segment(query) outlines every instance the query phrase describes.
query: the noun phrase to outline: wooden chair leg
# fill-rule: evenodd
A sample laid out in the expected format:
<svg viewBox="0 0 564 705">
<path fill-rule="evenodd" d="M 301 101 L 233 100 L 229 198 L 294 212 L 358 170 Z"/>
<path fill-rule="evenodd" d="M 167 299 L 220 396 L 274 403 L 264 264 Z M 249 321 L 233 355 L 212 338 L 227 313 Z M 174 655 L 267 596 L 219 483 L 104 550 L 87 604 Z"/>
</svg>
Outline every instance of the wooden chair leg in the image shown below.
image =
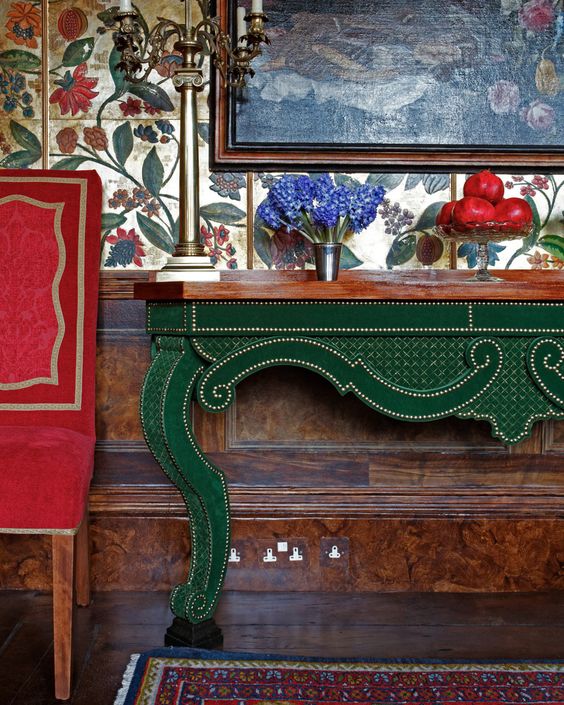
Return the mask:
<svg viewBox="0 0 564 705">
<path fill-rule="evenodd" d="M 71 670 L 73 594 L 73 579 L 74 543 L 75 539 L 74 535 L 61 534 L 52 536 L 53 594 L 54 650 L 55 698 L 66 701 L 70 696 Z"/>
<path fill-rule="evenodd" d="M 85 607 L 90 604 L 89 540 L 88 523 L 88 512 L 87 510 L 75 539 L 75 550 L 76 560 L 75 579 L 76 601 L 77 605 Z"/>
</svg>

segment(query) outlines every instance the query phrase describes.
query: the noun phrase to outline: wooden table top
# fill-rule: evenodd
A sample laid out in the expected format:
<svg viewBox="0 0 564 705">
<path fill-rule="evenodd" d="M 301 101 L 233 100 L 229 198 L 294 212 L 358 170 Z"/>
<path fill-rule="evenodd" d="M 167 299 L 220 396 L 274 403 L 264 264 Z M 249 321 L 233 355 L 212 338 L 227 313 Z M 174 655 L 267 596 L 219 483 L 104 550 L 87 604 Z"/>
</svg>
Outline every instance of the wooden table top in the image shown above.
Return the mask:
<svg viewBox="0 0 564 705">
<path fill-rule="evenodd" d="M 473 270 L 348 270 L 340 271 L 337 282 L 319 282 L 313 270 L 297 271 L 241 270 L 237 271 L 222 271 L 220 282 L 143 282 L 134 284 L 134 298 L 146 300 L 306 300 L 445 300 L 564 301 L 564 271 L 544 270 L 494 270 L 494 274 L 503 278 L 502 282 L 475 282 L 471 280 Z"/>
</svg>

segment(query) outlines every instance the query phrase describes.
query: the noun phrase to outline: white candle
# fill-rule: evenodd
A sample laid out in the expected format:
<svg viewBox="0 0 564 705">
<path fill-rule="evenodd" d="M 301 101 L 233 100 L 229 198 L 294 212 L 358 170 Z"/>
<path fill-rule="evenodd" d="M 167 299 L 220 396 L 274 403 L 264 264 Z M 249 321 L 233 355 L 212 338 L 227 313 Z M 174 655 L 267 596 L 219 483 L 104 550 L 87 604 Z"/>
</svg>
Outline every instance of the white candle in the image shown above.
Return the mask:
<svg viewBox="0 0 564 705">
<path fill-rule="evenodd" d="M 263 11 L 263 4 L 262 0 L 252 0 L 252 4 L 251 11 L 253 13 L 262 13 Z"/>
<path fill-rule="evenodd" d="M 120 0 L 120 11 L 123 12 L 129 12 L 133 10 L 132 4 L 132 0 Z"/>
<path fill-rule="evenodd" d="M 240 40 L 240 37 L 247 34 L 247 26 L 245 21 L 246 9 L 243 7 L 237 7 L 237 34 L 238 46 L 245 46 L 245 42 Z"/>
</svg>

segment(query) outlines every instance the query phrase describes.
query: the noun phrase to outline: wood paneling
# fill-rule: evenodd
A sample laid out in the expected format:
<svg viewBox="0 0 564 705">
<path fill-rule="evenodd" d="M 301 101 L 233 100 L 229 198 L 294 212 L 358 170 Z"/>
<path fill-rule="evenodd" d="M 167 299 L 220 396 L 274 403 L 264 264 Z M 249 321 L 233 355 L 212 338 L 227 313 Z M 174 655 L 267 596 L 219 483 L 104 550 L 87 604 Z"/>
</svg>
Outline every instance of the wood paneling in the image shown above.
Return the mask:
<svg viewBox="0 0 564 705">
<path fill-rule="evenodd" d="M 97 366 L 97 383 L 96 428 L 97 438 L 105 440 L 128 439 L 139 439 L 143 437 L 138 409 L 139 393 L 144 374 L 150 362 L 148 339 L 142 332 L 125 330 L 106 329 L 100 331 L 98 337 Z"/>
<path fill-rule="evenodd" d="M 257 591 L 272 590 L 367 592 L 437 591 L 454 592 L 516 592 L 564 589 L 561 561 L 564 554 L 564 522 L 560 520 L 496 520 L 378 519 L 372 516 L 357 520 L 324 518 L 235 519 L 232 543 L 242 555 L 236 568 L 229 564 L 226 588 Z M 185 576 L 189 544 L 187 521 L 177 516 L 145 517 L 138 511 L 136 516 L 102 516 L 94 514 L 91 529 L 92 586 L 96 590 L 169 590 Z M 0 588 L 50 589 L 50 540 L 38 536 L 0 535 Z M 337 545 L 342 537 L 349 539 L 350 554 L 348 570 L 324 566 L 321 557 L 321 538 L 331 538 Z M 288 541 L 291 549 L 293 539 L 305 542 L 305 562 L 290 563 L 286 555 L 279 554 L 279 562 L 274 567 L 261 561 L 267 545 L 276 549 L 278 539 Z"/>
<path fill-rule="evenodd" d="M 413 423 L 397 421 L 369 409 L 357 398 L 351 394 L 342 397 L 328 381 L 308 370 L 292 367 L 277 367 L 262 371 L 238 384 L 236 404 L 227 412 L 226 449 L 259 449 L 263 451 L 277 449 L 321 451 L 328 448 L 346 455 L 360 451 L 391 449 L 429 451 L 487 449 L 492 452 L 507 453 L 506 448 L 499 442 L 492 438 L 489 425 L 484 422 L 470 422 L 454 418 L 426 423 Z"/>
<path fill-rule="evenodd" d="M 547 452 L 564 454 L 564 421 L 555 421 L 546 423 L 545 440 L 545 447 Z"/>
</svg>

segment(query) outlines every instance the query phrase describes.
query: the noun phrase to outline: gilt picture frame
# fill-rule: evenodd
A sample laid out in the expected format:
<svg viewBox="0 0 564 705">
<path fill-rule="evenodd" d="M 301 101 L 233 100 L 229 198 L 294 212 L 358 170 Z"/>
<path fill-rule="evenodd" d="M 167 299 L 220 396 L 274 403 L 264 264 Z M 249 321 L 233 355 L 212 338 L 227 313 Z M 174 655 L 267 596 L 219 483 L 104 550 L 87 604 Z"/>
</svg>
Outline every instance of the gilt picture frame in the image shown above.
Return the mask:
<svg viewBox="0 0 564 705">
<path fill-rule="evenodd" d="M 564 94 L 559 81 L 563 74 L 564 14 L 552 0 L 486 0 L 482 3 L 465 0 L 327 0 L 263 0 L 271 43 L 253 64 L 256 74 L 244 89 L 227 88 L 215 76 L 212 95 L 212 169 L 316 170 L 329 168 L 350 171 L 389 170 L 452 171 L 488 165 L 496 169 L 561 171 L 564 164 Z M 237 0 L 217 0 L 217 9 L 227 31 L 232 28 Z"/>
</svg>

